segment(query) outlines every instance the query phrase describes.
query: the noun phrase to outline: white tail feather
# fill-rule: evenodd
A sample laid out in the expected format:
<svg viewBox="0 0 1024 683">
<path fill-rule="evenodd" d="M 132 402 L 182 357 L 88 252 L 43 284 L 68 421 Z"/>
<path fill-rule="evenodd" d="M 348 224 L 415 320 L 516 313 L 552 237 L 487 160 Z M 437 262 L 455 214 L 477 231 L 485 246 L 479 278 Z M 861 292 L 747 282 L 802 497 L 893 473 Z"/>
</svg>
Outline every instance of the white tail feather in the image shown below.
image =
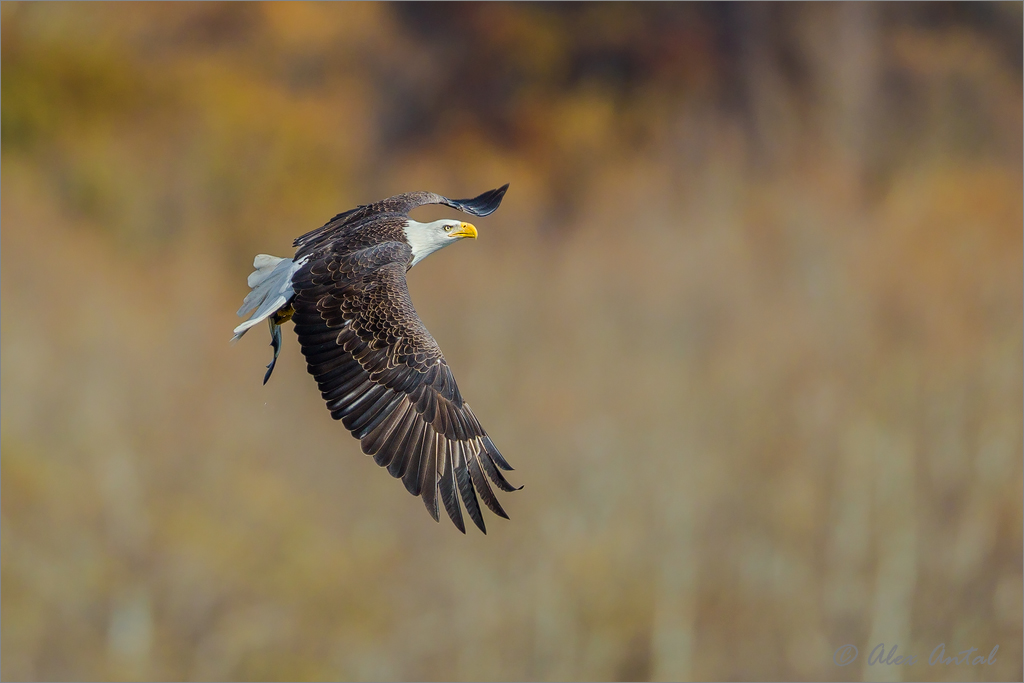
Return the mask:
<svg viewBox="0 0 1024 683">
<path fill-rule="evenodd" d="M 268 318 L 288 302 L 293 296 L 292 277 L 305 261 L 297 262 L 264 254 L 255 256 L 254 263 L 255 271 L 250 274 L 247 281 L 252 290 L 245 298 L 243 303 L 237 314 L 242 318 L 250 311 L 254 311 L 247 320 L 235 328 L 232 342 L 242 337 L 248 329 Z"/>
</svg>

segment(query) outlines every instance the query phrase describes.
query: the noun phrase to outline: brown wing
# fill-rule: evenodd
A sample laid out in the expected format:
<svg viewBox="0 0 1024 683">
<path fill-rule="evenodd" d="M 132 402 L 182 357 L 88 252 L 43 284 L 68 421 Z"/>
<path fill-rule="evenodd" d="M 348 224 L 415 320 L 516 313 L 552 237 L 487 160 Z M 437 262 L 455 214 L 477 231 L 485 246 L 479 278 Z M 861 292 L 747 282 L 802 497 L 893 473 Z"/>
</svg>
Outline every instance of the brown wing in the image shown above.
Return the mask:
<svg viewBox="0 0 1024 683">
<path fill-rule="evenodd" d="M 452 199 L 429 192 L 415 192 L 398 195 L 379 202 L 385 210 L 403 214 L 407 213 L 417 207 L 430 204 L 441 204 L 477 216 L 487 216 L 497 210 L 509 186 L 506 182 L 502 187 L 488 191 L 472 199 Z"/>
<path fill-rule="evenodd" d="M 438 496 L 456 526 L 465 533 L 459 496 L 477 527 L 487 533 L 476 494 L 497 515 L 507 518 L 488 482 L 488 477 L 503 491 L 515 490 L 500 472 L 512 469 L 500 454 L 461 395 L 440 349 L 415 313 L 404 276 L 412 253 L 407 243 L 382 242 L 348 254 L 327 250 L 312 256 L 293 278 L 295 313 L 293 319 L 309 372 L 314 376 L 329 410 L 361 443 L 362 450 L 404 483 L 410 493 L 421 496 L 430 514 L 438 520 Z"/>
<path fill-rule="evenodd" d="M 370 204 L 360 206 L 335 216 L 322 227 L 302 235 L 294 241 L 294 246 L 298 248 L 296 259 L 312 252 L 329 241 L 363 232 L 367 224 L 376 224 L 381 217 L 397 215 L 403 217 L 410 211 L 418 207 L 431 204 L 441 204 L 477 216 L 486 216 L 497 210 L 509 186 L 507 183 L 502 187 L 488 191 L 474 198 L 453 200 L 434 193 L 421 191 L 401 194 Z"/>
</svg>

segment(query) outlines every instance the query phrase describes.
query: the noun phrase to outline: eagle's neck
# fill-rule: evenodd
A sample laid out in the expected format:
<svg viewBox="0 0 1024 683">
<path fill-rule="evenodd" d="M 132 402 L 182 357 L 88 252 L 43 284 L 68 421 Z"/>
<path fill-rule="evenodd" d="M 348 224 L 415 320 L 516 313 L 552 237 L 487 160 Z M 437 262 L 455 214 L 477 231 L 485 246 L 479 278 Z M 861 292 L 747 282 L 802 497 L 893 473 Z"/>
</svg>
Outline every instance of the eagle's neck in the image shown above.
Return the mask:
<svg viewBox="0 0 1024 683">
<path fill-rule="evenodd" d="M 420 223 L 409 218 L 404 230 L 407 240 L 412 250 L 413 259 L 410 267 L 414 266 L 430 254 L 446 246 L 452 242 L 444 233 L 443 226 L 446 221 L 442 220 L 426 223 Z"/>
</svg>

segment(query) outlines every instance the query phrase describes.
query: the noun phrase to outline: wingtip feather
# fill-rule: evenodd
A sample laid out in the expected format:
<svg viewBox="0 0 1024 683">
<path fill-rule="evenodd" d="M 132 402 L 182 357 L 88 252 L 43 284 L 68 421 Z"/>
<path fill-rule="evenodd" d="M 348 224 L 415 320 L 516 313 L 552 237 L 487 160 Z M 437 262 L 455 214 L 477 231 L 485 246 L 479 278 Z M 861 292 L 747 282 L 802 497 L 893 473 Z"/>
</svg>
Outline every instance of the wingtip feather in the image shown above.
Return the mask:
<svg viewBox="0 0 1024 683">
<path fill-rule="evenodd" d="M 509 183 L 498 188 L 490 190 L 470 199 L 448 200 L 452 202 L 453 207 L 476 216 L 487 216 L 493 213 L 498 209 L 509 186 Z"/>
</svg>

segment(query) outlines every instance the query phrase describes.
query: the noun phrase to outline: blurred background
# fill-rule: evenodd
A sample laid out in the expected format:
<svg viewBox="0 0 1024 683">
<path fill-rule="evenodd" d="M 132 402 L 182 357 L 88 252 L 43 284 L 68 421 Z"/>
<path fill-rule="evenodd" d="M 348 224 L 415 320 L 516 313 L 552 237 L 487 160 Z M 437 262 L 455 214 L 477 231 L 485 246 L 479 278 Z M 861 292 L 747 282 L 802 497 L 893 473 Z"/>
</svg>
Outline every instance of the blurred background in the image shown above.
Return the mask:
<svg viewBox="0 0 1024 683">
<path fill-rule="evenodd" d="M 1022 6 L 1018 3 L 927 4 L 84 4 L 2 3 L 2 678 L 6 679 L 723 680 L 1018 680 L 1022 677 Z M 488 536 L 432 522 L 417 499 L 371 461 L 324 407 L 290 330 L 273 381 L 260 385 L 271 351 L 264 327 L 229 345 L 254 254 L 291 255 L 291 240 L 349 207 L 413 189 L 467 197 L 507 182 L 512 185 L 500 211 L 477 222 L 481 238 L 432 256 L 409 275 L 413 298 L 480 419 L 513 465 L 521 492 L 501 496 L 511 522 L 488 516 Z M 992 666 L 927 666 L 928 655 L 942 642 L 947 653 L 1000 646 Z M 914 666 L 866 666 L 877 643 L 920 658 Z M 861 658 L 840 669 L 832 653 L 849 642 Z M 457 215 L 437 206 L 415 211 L 420 221 Z"/>
</svg>

